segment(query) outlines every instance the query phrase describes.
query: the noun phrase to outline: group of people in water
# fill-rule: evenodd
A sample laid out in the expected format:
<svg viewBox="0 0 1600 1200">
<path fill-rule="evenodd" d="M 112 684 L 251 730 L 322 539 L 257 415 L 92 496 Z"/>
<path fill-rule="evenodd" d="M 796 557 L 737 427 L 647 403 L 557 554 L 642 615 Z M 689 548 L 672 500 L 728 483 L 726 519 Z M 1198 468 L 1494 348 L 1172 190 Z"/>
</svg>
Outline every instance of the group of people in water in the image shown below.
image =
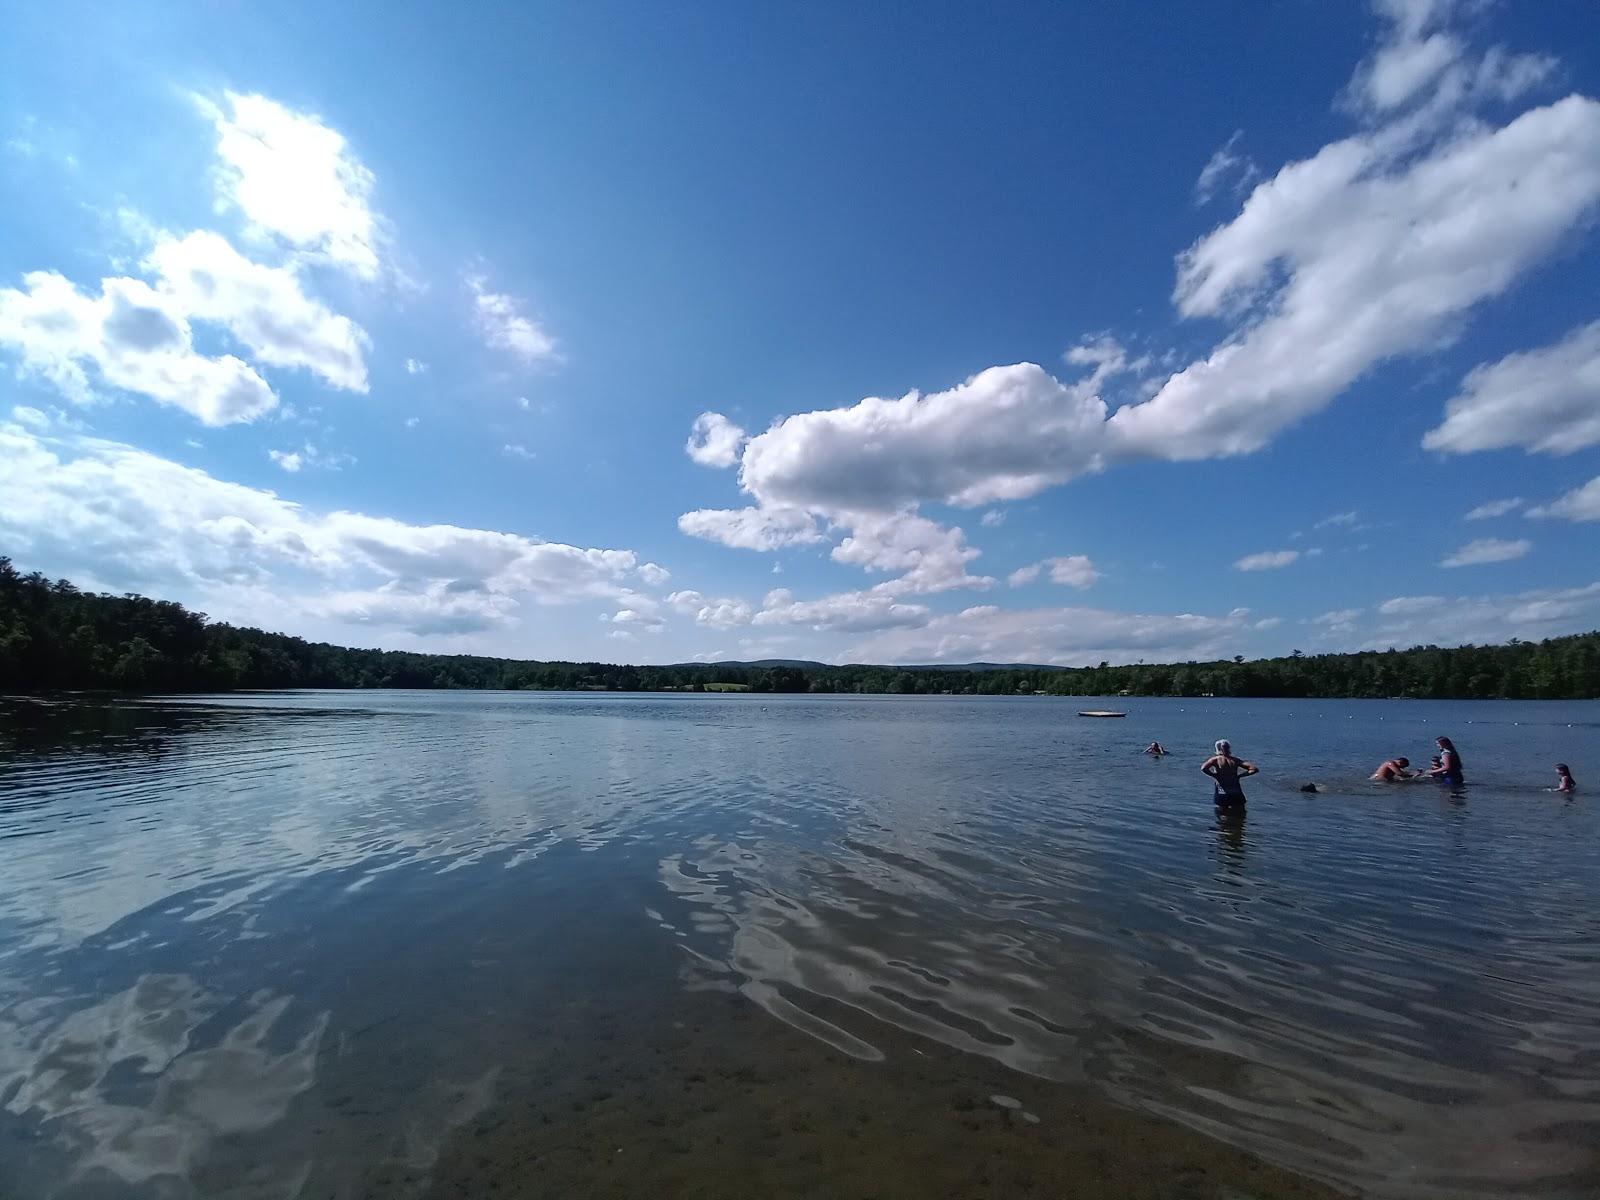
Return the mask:
<svg viewBox="0 0 1600 1200">
<path fill-rule="evenodd" d="M 1454 791 L 1462 787 L 1465 781 L 1462 759 L 1450 738 L 1441 736 L 1436 739 L 1438 753 L 1433 755 L 1429 768 L 1410 771 L 1410 759 L 1400 756 L 1387 760 L 1374 771 L 1370 779 L 1384 783 L 1421 780 L 1437 781 Z M 1215 753 L 1202 764 L 1200 770 L 1212 780 L 1216 805 L 1220 812 L 1240 812 L 1245 804 L 1242 780 L 1260 772 L 1256 765 L 1235 756 L 1227 738 L 1215 742 Z M 1560 793 L 1576 792 L 1575 781 L 1567 764 L 1556 763 L 1557 784 L 1549 790 Z M 1169 752 L 1158 742 L 1152 742 L 1143 752 L 1148 755 L 1165 756 Z M 1315 784 L 1307 784 L 1300 790 L 1314 792 L 1319 790 Z"/>
</svg>

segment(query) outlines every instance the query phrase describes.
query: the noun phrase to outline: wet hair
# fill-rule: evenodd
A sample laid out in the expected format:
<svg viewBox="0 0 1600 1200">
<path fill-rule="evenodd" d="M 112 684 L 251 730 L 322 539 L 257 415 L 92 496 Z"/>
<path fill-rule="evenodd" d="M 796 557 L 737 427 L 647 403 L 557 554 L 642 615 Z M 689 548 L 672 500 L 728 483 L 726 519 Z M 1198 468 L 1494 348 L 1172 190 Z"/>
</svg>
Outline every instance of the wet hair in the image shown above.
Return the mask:
<svg viewBox="0 0 1600 1200">
<path fill-rule="evenodd" d="M 1215 742 L 1215 750 L 1218 755 L 1231 755 L 1231 743 L 1226 739 L 1220 739 Z"/>
<path fill-rule="evenodd" d="M 1400 756 L 1395 761 L 1398 766 L 1402 767 L 1408 767 L 1410 764 L 1410 760 L 1404 756 Z"/>
<path fill-rule="evenodd" d="M 1564 763 L 1556 763 L 1555 768 L 1560 775 L 1569 775 L 1571 774 L 1569 766 Z"/>
<path fill-rule="evenodd" d="M 1436 740 L 1441 749 L 1455 753 L 1456 750 L 1451 739 L 1445 736 L 1439 736 Z"/>
</svg>

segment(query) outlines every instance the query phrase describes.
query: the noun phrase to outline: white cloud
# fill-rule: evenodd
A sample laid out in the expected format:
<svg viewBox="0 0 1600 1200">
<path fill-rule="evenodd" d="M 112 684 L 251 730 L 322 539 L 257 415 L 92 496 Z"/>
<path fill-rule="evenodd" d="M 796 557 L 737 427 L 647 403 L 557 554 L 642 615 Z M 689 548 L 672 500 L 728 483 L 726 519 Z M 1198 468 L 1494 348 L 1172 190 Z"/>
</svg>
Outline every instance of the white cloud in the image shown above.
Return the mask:
<svg viewBox="0 0 1600 1200">
<path fill-rule="evenodd" d="M 1234 563 L 1236 569 L 1242 571 L 1257 571 L 1283 568 L 1297 561 L 1301 556 L 1301 552 L 1296 550 L 1280 550 L 1259 552 L 1242 557 Z"/>
<path fill-rule="evenodd" d="M 1524 114 L 1504 127 L 1476 126 L 1419 151 L 1413 138 L 1382 129 L 1331 144 L 1306 161 L 1291 164 L 1255 190 L 1237 219 L 1202 238 L 1181 257 L 1175 299 L 1185 317 L 1238 316 L 1240 330 L 1206 357 L 1174 375 L 1150 401 L 1121 409 L 1112 419 L 1117 454 L 1192 459 L 1255 451 L 1285 428 L 1312 414 L 1383 360 L 1433 349 L 1453 335 L 1470 309 L 1500 294 L 1592 213 L 1600 196 L 1600 102 L 1576 96 Z"/>
<path fill-rule="evenodd" d="M 929 619 L 929 609 L 922 605 L 901 602 L 888 595 L 873 591 L 840 593 L 811 601 L 796 601 L 788 590 L 777 589 L 767 595 L 761 609 L 749 618 L 754 625 L 791 625 L 806 626 L 818 631 L 870 632 L 879 630 L 922 626 Z"/>
<path fill-rule="evenodd" d="M 1066 353 L 1068 363 L 1093 369 L 1087 377 L 1065 384 L 1030 362 L 992 367 L 945 391 L 863 399 L 852 405 L 791 414 L 748 440 L 739 459 L 739 484 L 757 511 L 802 512 L 848 530 L 865 514 L 911 514 L 929 502 L 971 507 L 1024 498 L 1111 464 L 1140 459 L 1191 460 L 1254 452 L 1389 359 L 1435 351 L 1458 334 L 1475 307 L 1503 294 L 1600 206 L 1600 103 L 1578 95 L 1529 111 L 1503 125 L 1471 116 L 1470 107 L 1487 98 L 1511 99 L 1540 75 L 1540 61 L 1495 50 L 1477 57 L 1436 29 L 1451 9 L 1384 9 L 1390 22 L 1378 55 L 1356 82 L 1367 127 L 1283 169 L 1255 188 L 1238 215 L 1181 254 L 1173 298 L 1181 318 L 1227 320 L 1232 328 L 1211 352 L 1112 415 L 1099 391 L 1107 379 L 1147 368 L 1109 334 L 1087 338 Z M 1258 568 L 1294 561 L 1282 551 L 1245 560 Z M 1228 143 L 1208 184 L 1215 184 L 1236 142 Z"/>
<path fill-rule="evenodd" d="M 638 576 L 649 586 L 659 586 L 667 581 L 670 577 L 670 572 L 665 568 L 653 562 L 646 562 L 637 569 Z"/>
<path fill-rule="evenodd" d="M 1524 539 L 1511 540 L 1491 538 L 1473 540 L 1441 560 L 1440 566 L 1451 568 L 1497 563 L 1515 560 L 1526 556 L 1532 550 L 1532 543 Z"/>
<path fill-rule="evenodd" d="M 1573 330 L 1557 344 L 1508 355 L 1494 363 L 1477 366 L 1464 378 L 1460 392 L 1447 403 L 1443 422 L 1424 436 L 1423 447 L 1456 453 L 1522 446 L 1526 451 L 1565 455 L 1600 443 L 1600 320 Z"/>
<path fill-rule="evenodd" d="M 1499 518 L 1521 507 L 1525 503 L 1521 497 L 1486 502 L 1475 507 L 1466 513 L 1464 519 L 1469 521 Z"/>
<path fill-rule="evenodd" d="M 745 431 L 720 413 L 704 412 L 695 419 L 689 439 L 685 442 L 685 451 L 692 460 L 702 465 L 719 468 L 731 467 L 737 461 L 746 437 Z"/>
<path fill-rule="evenodd" d="M 707 601 L 696 610 L 695 618 L 698 623 L 719 629 L 723 629 L 750 623 L 753 613 L 752 607 L 746 601 L 729 598 L 721 598 Z"/>
<path fill-rule="evenodd" d="M 1446 598 L 1439 596 L 1410 596 L 1392 598 L 1381 603 L 1378 607 L 1378 613 L 1385 615 L 1408 615 L 1437 610 L 1448 603 Z"/>
<path fill-rule="evenodd" d="M 1314 529 L 1330 527 L 1355 527 L 1359 521 L 1359 513 L 1355 511 L 1348 511 L 1332 515 L 1315 523 Z"/>
<path fill-rule="evenodd" d="M 1252 629 L 1263 631 L 1270 630 L 1279 627 L 1283 622 L 1282 617 L 1267 617 L 1255 621 L 1251 626 Z"/>
<path fill-rule="evenodd" d="M 529 365 L 558 358 L 555 341 L 539 324 L 521 311 L 521 302 L 509 295 L 488 290 L 487 281 L 482 275 L 468 275 L 466 282 L 473 296 L 473 306 L 476 325 L 481 335 L 490 347 L 511 353 Z"/>
<path fill-rule="evenodd" d="M 987 369 L 953 389 L 925 395 L 914 391 L 897 399 L 867 398 L 850 407 L 791 415 L 748 442 L 741 461 L 740 482 L 762 504 L 825 512 L 892 512 L 929 500 L 969 507 L 1028 496 L 1100 466 L 1107 407 L 1084 388 L 1062 384 L 1036 365 L 1025 363 Z"/>
<path fill-rule="evenodd" d="M 682 514 L 676 523 L 683 533 L 713 541 L 735 548 L 768 551 L 785 546 L 818 542 L 823 538 L 813 518 L 806 512 L 797 509 L 748 507 L 736 510 L 698 510 Z"/>
<path fill-rule="evenodd" d="M 983 527 L 992 528 L 1001 526 L 1005 522 L 1006 514 L 1003 510 L 989 510 L 982 514 L 979 522 Z"/>
<path fill-rule="evenodd" d="M 887 593 L 936 593 L 963 587 L 987 588 L 995 583 L 991 578 L 970 575 L 965 567 L 981 553 L 966 544 L 963 530 L 944 526 L 908 511 L 888 515 L 854 514 L 844 517 L 851 531 L 830 553 L 835 561 L 861 567 L 870 572 L 877 571 L 902 573 L 897 579 L 877 585 L 878 591 Z"/>
<path fill-rule="evenodd" d="M 306 296 L 296 273 L 292 269 L 262 266 L 245 258 L 217 233 L 193 232 L 182 238 L 160 237 L 144 263 L 157 278 L 159 290 L 172 298 L 185 316 L 223 326 L 248 348 L 254 361 L 274 366 L 308 368 L 334 387 L 365 393 L 368 381 L 362 352 L 369 341 L 360 326 Z"/>
<path fill-rule="evenodd" d="M 506 443 L 501 446 L 502 453 L 508 456 L 530 461 L 536 458 L 536 453 L 523 444 L 519 443 Z"/>
<path fill-rule="evenodd" d="M 90 370 L 105 386 L 142 395 L 184 410 L 210 426 L 253 420 L 277 406 L 277 396 L 259 374 L 235 356 L 208 357 L 195 349 L 189 322 L 176 301 L 137 279 L 105 278 L 99 296 L 87 296 L 55 272 L 33 272 L 23 277 L 24 290 L 0 289 L 0 344 L 17 350 L 23 370 L 42 376 L 73 402 L 86 403 L 94 398 Z"/>
<path fill-rule="evenodd" d="M 297 473 L 306 467 L 335 470 L 354 461 L 350 455 L 322 450 L 308 442 L 299 449 L 292 451 L 268 450 L 268 457 L 283 470 L 290 473 Z"/>
<path fill-rule="evenodd" d="M 846 657 L 857 662 L 1022 662 L 1067 665 L 1091 665 L 1098 662 L 1166 661 L 1217 658 L 1233 652 L 1249 629 L 1247 610 L 1236 610 L 1223 618 L 1190 614 L 1160 615 L 1122 613 L 1090 608 L 1007 610 L 985 605 L 931 618 L 923 627 L 886 632 L 853 645 Z"/>
<path fill-rule="evenodd" d="M 1336 628 L 1350 627 L 1361 614 L 1365 611 L 1356 607 L 1347 609 L 1335 610 L 1323 613 L 1311 619 L 1311 623 Z"/>
<path fill-rule="evenodd" d="M 1074 555 L 1046 559 L 1012 572 L 1008 578 L 1009 586 L 1016 587 L 1034 582 L 1047 569 L 1052 582 L 1082 590 L 1091 586 L 1102 577 L 1089 557 L 1084 555 Z"/>
<path fill-rule="evenodd" d="M 404 360 L 404 368 L 408 374 L 415 375 L 425 373 L 429 370 L 429 364 L 412 357 L 409 357 Z"/>
<path fill-rule="evenodd" d="M 404 424 L 405 428 L 409 430 L 414 429 L 420 424 L 420 417 L 412 416 L 405 419 Z"/>
<path fill-rule="evenodd" d="M 511 624 L 525 604 L 562 604 L 600 597 L 639 607 L 640 599 L 623 581 L 639 566 L 632 551 L 582 548 L 507 533 L 445 525 L 417 525 L 346 511 L 315 513 L 270 491 L 235 484 L 124 444 L 81 436 L 46 437 L 17 424 L 0 424 L 0 543 L 22 561 L 35 561 L 91 586 L 138 591 L 202 603 L 212 614 L 229 620 L 267 622 L 277 628 L 295 614 L 404 629 L 421 635 L 438 631 L 436 617 L 461 632 Z"/>
<path fill-rule="evenodd" d="M 681 590 L 668 594 L 665 598 L 665 602 L 680 612 L 693 613 L 705 604 L 705 597 L 697 590 Z"/>
<path fill-rule="evenodd" d="M 665 623 L 659 616 L 629 608 L 623 608 L 605 618 L 615 625 L 642 628 L 652 632 L 662 632 Z"/>
<path fill-rule="evenodd" d="M 1557 518 L 1573 521 L 1591 521 L 1600 520 L 1600 475 L 1583 485 L 1569 492 L 1551 503 L 1529 509 L 1527 516 L 1540 519 Z"/>
<path fill-rule="evenodd" d="M 1532 641 L 1600 627 L 1600 582 L 1579 587 L 1535 590 L 1509 595 L 1398 598 L 1379 606 L 1379 611 L 1388 617 L 1366 645 L 1370 648 L 1424 644 L 1446 645 L 1498 643 L 1514 637 Z"/>
<path fill-rule="evenodd" d="M 238 209 L 257 232 L 278 237 L 291 246 L 331 262 L 365 279 L 375 278 L 379 274 L 381 237 L 379 222 L 370 205 L 374 176 L 350 151 L 345 137 L 315 116 L 294 111 L 260 95 L 226 92 L 221 105 L 202 100 L 200 105 L 216 126 L 220 164 L 217 174 L 219 200 Z"/>
<path fill-rule="evenodd" d="M 1236 130 L 1226 143 L 1214 152 L 1202 169 L 1195 186 L 1195 199 L 1197 204 L 1204 205 L 1225 188 L 1237 195 L 1251 186 L 1260 176 L 1260 170 L 1251 159 L 1236 149 L 1243 136 L 1243 130 Z"/>
<path fill-rule="evenodd" d="M 1475 58 L 1461 38 L 1437 28 L 1464 6 L 1445 0 L 1381 0 L 1373 6 L 1392 23 L 1375 53 L 1359 67 L 1349 92 L 1355 107 L 1381 117 L 1411 106 L 1421 118 L 1439 120 L 1463 106 L 1487 99 L 1510 102 L 1545 79 L 1555 67 L 1555 60 L 1543 55 L 1513 54 L 1498 45 Z"/>
</svg>

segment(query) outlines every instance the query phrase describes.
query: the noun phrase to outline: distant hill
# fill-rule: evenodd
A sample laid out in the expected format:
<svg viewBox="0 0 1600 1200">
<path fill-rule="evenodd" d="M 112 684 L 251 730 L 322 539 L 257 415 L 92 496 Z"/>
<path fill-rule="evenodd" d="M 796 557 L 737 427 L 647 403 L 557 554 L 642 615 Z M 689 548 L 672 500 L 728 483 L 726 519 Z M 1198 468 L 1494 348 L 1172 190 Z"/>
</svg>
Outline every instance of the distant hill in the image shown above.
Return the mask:
<svg viewBox="0 0 1600 1200">
<path fill-rule="evenodd" d="M 731 669 L 768 669 L 776 667 L 786 667 L 805 670 L 828 670 L 827 664 L 812 660 L 785 659 L 773 658 L 757 660 L 717 660 L 713 662 L 684 662 L 669 665 L 667 669 L 722 668 Z"/>
<path fill-rule="evenodd" d="M 904 667 L 905 670 L 924 671 L 964 671 L 973 672 L 996 671 L 1018 671 L 1051 672 L 1070 669 L 1059 666 L 1043 664 L 1017 663 L 974 662 L 962 664 L 927 664 Z"/>
</svg>

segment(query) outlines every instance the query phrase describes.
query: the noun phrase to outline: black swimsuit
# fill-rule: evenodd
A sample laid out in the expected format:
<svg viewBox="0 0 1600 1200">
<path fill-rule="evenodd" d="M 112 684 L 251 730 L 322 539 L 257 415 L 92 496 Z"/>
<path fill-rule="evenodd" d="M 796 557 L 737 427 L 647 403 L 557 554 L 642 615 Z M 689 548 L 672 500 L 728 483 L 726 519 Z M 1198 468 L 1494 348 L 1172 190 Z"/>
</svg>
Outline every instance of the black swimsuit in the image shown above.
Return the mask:
<svg viewBox="0 0 1600 1200">
<path fill-rule="evenodd" d="M 1246 801 L 1237 773 L 1240 765 L 1240 760 L 1229 758 L 1216 766 L 1217 774 L 1213 776 L 1214 788 L 1214 801 L 1218 807 L 1235 807 L 1244 805 Z"/>
</svg>

